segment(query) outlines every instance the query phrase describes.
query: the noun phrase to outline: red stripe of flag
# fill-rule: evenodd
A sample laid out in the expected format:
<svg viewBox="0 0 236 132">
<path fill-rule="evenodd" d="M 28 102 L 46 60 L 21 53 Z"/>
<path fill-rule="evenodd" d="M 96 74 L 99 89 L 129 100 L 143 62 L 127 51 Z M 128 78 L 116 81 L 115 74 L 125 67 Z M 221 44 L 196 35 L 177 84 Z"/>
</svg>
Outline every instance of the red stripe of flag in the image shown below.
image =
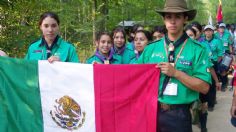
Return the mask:
<svg viewBox="0 0 236 132">
<path fill-rule="evenodd" d="M 158 91 L 159 82 L 160 70 L 156 68 L 154 64 L 138 65 L 108 65 L 94 64 L 94 71 L 95 99 L 96 131 L 99 132 L 156 132 L 157 105 Z"/>
</svg>

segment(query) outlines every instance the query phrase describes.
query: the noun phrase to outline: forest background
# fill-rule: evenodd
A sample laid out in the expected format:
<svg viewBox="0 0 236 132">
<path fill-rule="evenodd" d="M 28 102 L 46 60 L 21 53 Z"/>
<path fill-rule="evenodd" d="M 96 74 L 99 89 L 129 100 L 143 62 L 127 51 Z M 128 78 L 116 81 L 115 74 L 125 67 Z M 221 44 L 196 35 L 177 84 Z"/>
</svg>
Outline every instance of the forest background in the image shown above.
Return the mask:
<svg viewBox="0 0 236 132">
<path fill-rule="evenodd" d="M 134 21 L 145 26 L 145 29 L 150 30 L 157 25 L 163 25 L 161 17 L 154 11 L 157 9 L 162 9 L 164 5 L 164 0 L 0 0 L 0 49 L 6 52 L 11 57 L 23 58 L 25 55 L 30 44 L 39 38 L 41 34 L 38 24 L 39 17 L 43 12 L 52 11 L 58 14 L 61 22 L 60 25 L 60 35 L 66 40 L 74 44 L 77 50 L 79 57 L 82 62 L 87 58 L 93 54 L 95 48 L 93 43 L 95 31 L 107 30 L 110 31 L 123 21 Z M 215 24 L 215 18 L 219 2 L 218 0 L 187 0 L 188 6 L 191 8 L 197 9 L 198 13 L 194 21 L 198 21 L 202 24 L 207 24 L 210 14 Z M 236 8 L 236 0 L 221 0 L 222 4 L 224 20 L 225 23 L 235 23 L 236 17 L 235 6 Z"/>
</svg>

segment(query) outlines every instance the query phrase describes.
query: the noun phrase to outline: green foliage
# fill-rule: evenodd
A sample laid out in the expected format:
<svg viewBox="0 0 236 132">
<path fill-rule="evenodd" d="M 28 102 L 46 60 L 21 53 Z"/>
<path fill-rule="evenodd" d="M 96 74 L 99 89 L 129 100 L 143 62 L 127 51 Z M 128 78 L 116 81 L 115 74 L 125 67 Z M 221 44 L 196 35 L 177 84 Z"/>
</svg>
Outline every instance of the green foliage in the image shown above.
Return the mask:
<svg viewBox="0 0 236 132">
<path fill-rule="evenodd" d="M 156 25 L 160 25 L 163 24 L 162 19 L 155 11 L 157 9 L 161 9 L 164 5 L 164 0 L 39 0 L 0 0 L 0 49 L 4 50 L 12 57 L 16 57 L 23 58 L 30 44 L 31 43 L 39 38 L 41 34 L 38 25 L 39 16 L 46 11 L 51 11 L 56 12 L 59 16 L 61 21 L 60 26 L 61 36 L 66 40 L 74 44 L 82 61 L 91 55 L 94 51 L 93 38 L 94 40 L 94 32 L 101 30 L 106 30 L 111 31 L 120 22 L 124 20 L 132 20 L 144 25 L 149 29 Z M 218 4 L 218 0 L 187 0 L 189 6 L 198 10 L 196 20 L 203 24 L 207 23 L 210 13 L 215 20 L 216 10 Z M 234 8 L 236 5 L 236 0 L 222 0 L 224 19 L 226 23 L 230 23 L 234 22 L 236 15 L 234 12 Z"/>
</svg>

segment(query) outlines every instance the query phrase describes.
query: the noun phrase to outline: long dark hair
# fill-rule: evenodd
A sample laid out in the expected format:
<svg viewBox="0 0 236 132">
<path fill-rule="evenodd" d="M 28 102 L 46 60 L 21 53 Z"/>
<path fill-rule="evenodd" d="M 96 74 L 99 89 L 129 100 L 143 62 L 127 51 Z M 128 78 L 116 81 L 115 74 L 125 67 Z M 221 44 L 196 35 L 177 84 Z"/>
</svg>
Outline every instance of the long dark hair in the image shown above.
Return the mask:
<svg viewBox="0 0 236 132">
<path fill-rule="evenodd" d="M 111 34 L 109 32 L 105 31 L 100 31 L 102 32 L 98 32 L 96 35 L 96 41 L 99 41 L 103 35 L 107 35 L 108 36 L 112 39 Z"/>
<path fill-rule="evenodd" d="M 191 23 L 191 24 L 192 27 L 196 27 L 201 33 L 202 31 L 202 26 L 199 22 L 195 21 Z"/>
<path fill-rule="evenodd" d="M 152 36 L 150 32 L 146 30 L 139 30 L 135 32 L 135 37 L 137 33 L 143 33 L 145 35 L 149 42 L 152 41 Z"/>
<path fill-rule="evenodd" d="M 45 12 L 40 16 L 39 23 L 39 27 L 41 25 L 43 21 L 46 17 L 50 17 L 56 20 L 58 25 L 60 24 L 60 22 L 59 18 L 57 14 L 53 12 Z"/>
<path fill-rule="evenodd" d="M 187 25 L 185 29 L 185 33 L 188 29 L 189 30 L 193 32 L 194 36 L 196 36 L 197 32 L 192 26 L 193 25 Z"/>
</svg>

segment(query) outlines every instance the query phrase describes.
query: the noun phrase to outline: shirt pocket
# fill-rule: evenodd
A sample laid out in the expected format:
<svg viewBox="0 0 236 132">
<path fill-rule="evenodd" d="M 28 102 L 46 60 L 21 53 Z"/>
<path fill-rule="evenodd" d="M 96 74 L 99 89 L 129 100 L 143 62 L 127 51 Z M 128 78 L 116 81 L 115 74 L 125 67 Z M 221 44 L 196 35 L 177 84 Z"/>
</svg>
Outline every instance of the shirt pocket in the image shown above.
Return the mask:
<svg viewBox="0 0 236 132">
<path fill-rule="evenodd" d="M 30 59 L 31 60 L 43 60 L 44 59 L 43 54 L 44 53 L 38 52 L 33 52 L 32 54 L 31 52 Z"/>
</svg>

